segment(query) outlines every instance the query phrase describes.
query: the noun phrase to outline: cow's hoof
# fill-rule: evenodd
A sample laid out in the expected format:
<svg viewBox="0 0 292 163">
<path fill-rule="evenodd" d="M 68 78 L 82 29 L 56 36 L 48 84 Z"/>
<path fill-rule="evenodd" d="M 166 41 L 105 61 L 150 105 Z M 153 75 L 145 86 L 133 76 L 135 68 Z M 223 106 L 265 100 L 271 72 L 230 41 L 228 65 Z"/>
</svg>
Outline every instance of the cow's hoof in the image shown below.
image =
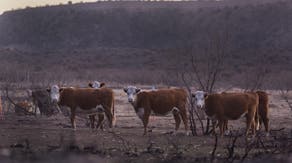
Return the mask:
<svg viewBox="0 0 292 163">
<path fill-rule="evenodd" d="M 171 131 L 170 134 L 174 136 L 178 135 L 177 134 L 177 132 L 175 131 Z"/>
<path fill-rule="evenodd" d="M 228 130 L 224 132 L 224 136 L 229 136 L 230 135 L 230 131 Z"/>
</svg>

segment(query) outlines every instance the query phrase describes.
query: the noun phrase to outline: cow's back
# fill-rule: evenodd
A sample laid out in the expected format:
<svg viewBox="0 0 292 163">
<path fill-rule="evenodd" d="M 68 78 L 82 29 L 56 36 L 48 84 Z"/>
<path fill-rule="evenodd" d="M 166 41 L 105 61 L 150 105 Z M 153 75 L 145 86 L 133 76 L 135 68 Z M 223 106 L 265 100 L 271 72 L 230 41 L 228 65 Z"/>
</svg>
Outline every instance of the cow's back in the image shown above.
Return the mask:
<svg viewBox="0 0 292 163">
<path fill-rule="evenodd" d="M 157 114 L 164 114 L 168 112 L 174 108 L 185 107 L 186 99 L 187 101 L 187 96 L 186 92 L 182 89 L 160 89 L 162 90 L 158 90 L 146 92 L 142 92 L 137 95 L 138 101 L 138 105 L 137 103 L 138 108 L 141 107 L 146 107 L 144 106 L 150 107 L 153 112 Z"/>
<path fill-rule="evenodd" d="M 108 105 L 112 103 L 113 96 L 113 92 L 111 89 L 105 88 L 96 89 L 88 88 L 63 88 L 65 89 L 61 92 L 60 103 L 61 105 L 65 105 L 73 108 L 75 107 L 79 107 L 85 110 L 94 108 L 98 105 Z"/>
<path fill-rule="evenodd" d="M 255 93 L 223 93 L 221 94 L 214 94 L 208 95 L 207 99 L 205 100 L 206 110 L 206 114 L 211 117 L 216 114 L 218 116 L 225 119 L 229 119 L 233 120 L 240 118 L 244 113 L 248 112 L 248 109 L 254 107 L 258 105 L 258 95 Z"/>
</svg>

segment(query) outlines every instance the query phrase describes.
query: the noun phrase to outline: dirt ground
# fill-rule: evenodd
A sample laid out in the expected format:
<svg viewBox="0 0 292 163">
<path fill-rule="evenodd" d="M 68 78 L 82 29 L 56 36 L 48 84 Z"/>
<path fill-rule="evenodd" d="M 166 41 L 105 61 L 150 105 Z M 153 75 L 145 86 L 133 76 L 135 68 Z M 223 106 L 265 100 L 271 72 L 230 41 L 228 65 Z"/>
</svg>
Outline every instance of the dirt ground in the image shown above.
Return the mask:
<svg viewBox="0 0 292 163">
<path fill-rule="evenodd" d="M 212 153 L 215 146 L 215 136 L 203 136 L 199 131 L 199 136 L 185 136 L 182 123 L 179 132 L 175 135 L 167 133 L 174 129 L 174 121 L 171 115 L 164 117 L 151 117 L 150 122 L 150 131 L 147 136 L 142 136 L 143 131 L 142 122 L 137 117 L 132 107 L 127 101 L 126 95 L 120 90 L 115 90 L 116 101 L 115 108 L 117 119 L 115 128 L 102 130 L 93 130 L 88 127 L 84 118 L 77 118 L 77 130 L 73 131 L 70 127 L 69 117 L 65 117 L 60 114 L 49 117 L 17 116 L 12 113 L 6 113 L 4 120 L 0 120 L 0 162 L 74 162 L 87 162 L 89 163 L 98 161 L 107 162 L 192 162 L 202 162 L 221 161 L 223 162 L 243 159 L 247 162 L 260 162 L 265 159 L 271 162 L 279 161 L 284 162 L 292 162 L 292 112 L 277 91 L 269 91 L 271 99 L 270 102 L 270 114 L 271 134 L 268 138 L 261 133 L 255 138 L 250 138 L 246 141 L 245 136 L 234 136 L 244 132 L 245 127 L 244 118 L 231 122 L 229 127 L 235 134 L 231 136 L 218 137 L 217 147 L 213 158 Z M 245 157 L 247 146 L 251 142 L 261 142 L 253 147 Z M 231 158 L 228 158 L 232 147 L 232 140 L 236 141 L 234 148 L 234 153 Z"/>
</svg>

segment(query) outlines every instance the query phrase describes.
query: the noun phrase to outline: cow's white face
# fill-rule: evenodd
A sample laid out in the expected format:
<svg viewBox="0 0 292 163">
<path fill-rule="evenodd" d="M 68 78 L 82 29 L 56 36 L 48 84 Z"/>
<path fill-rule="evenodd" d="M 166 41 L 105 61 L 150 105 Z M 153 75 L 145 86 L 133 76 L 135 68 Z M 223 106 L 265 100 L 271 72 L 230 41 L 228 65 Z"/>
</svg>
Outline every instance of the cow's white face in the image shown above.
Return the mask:
<svg viewBox="0 0 292 163">
<path fill-rule="evenodd" d="M 202 109 L 204 107 L 205 103 L 205 99 L 207 94 L 205 92 L 201 91 L 197 91 L 193 94 L 192 95 L 192 96 L 195 100 L 195 104 L 198 108 Z"/>
<path fill-rule="evenodd" d="M 141 89 L 138 88 L 134 86 L 127 86 L 129 87 L 124 88 L 124 92 L 127 93 L 128 97 L 128 101 L 131 103 L 133 103 L 135 101 L 136 95 L 139 91 L 140 92 Z"/>
<path fill-rule="evenodd" d="M 47 91 L 49 91 L 52 102 L 59 102 L 60 98 L 60 89 L 58 85 L 55 85 L 51 86 L 51 88 Z"/>
<path fill-rule="evenodd" d="M 95 82 L 89 83 L 89 85 L 90 87 L 98 89 L 96 88 L 100 88 L 104 86 L 105 84 L 106 83 L 102 83 L 98 81 L 93 81 Z"/>
</svg>

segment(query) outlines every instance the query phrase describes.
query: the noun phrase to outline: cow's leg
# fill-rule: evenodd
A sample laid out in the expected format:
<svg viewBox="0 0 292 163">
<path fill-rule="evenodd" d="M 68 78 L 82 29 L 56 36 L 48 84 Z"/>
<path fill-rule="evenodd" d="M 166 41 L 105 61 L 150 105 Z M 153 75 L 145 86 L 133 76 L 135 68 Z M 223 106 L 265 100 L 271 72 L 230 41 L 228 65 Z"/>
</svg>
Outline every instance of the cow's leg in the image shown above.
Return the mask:
<svg viewBox="0 0 292 163">
<path fill-rule="evenodd" d="M 75 109 L 71 109 L 71 113 L 70 117 L 71 123 L 73 129 L 76 130 L 75 116 Z"/>
<path fill-rule="evenodd" d="M 173 134 L 177 134 L 176 133 L 179 128 L 181 121 L 181 119 L 179 113 L 175 111 L 173 111 L 173 115 L 175 120 L 175 129 Z"/>
<path fill-rule="evenodd" d="M 208 118 L 207 117 L 207 121 L 205 134 L 208 134 L 209 130 L 210 119 Z"/>
<path fill-rule="evenodd" d="M 188 122 L 188 118 L 186 110 L 185 111 L 181 111 L 180 114 L 184 124 L 185 130 L 186 135 L 189 135 L 189 129 Z"/>
<path fill-rule="evenodd" d="M 252 134 L 256 133 L 255 132 L 255 126 L 256 128 L 255 123 L 255 111 L 251 111 L 253 110 L 251 108 L 250 110 L 247 114 L 246 119 L 247 117 L 246 135 L 247 136 L 249 132 L 250 129 L 252 129 Z"/>
<path fill-rule="evenodd" d="M 229 135 L 230 131 L 229 133 L 228 126 L 228 120 L 224 120 L 224 131 L 225 135 Z"/>
<path fill-rule="evenodd" d="M 223 137 L 224 131 L 224 127 L 225 121 L 223 120 L 218 120 L 218 123 L 220 132 L 220 136 Z"/>
<path fill-rule="evenodd" d="M 110 110 L 112 108 L 104 106 L 103 106 L 105 114 L 108 120 L 109 124 L 109 128 L 112 128 L 113 124 L 113 115 Z"/>
<path fill-rule="evenodd" d="M 143 120 L 142 120 L 144 128 L 144 132 L 143 135 L 146 135 L 147 134 L 147 130 L 149 119 L 150 116 L 148 115 L 144 115 Z"/>
<path fill-rule="evenodd" d="M 269 130 L 270 132 L 269 125 L 269 118 L 267 117 L 263 117 L 263 122 L 265 127 L 266 135 L 267 137 L 269 134 Z"/>
<path fill-rule="evenodd" d="M 102 131 L 103 129 L 104 115 L 103 113 L 99 113 L 98 116 L 98 122 L 96 128 L 98 129 L 100 127 Z"/>
<path fill-rule="evenodd" d="M 147 129 L 149 121 L 150 113 L 150 109 L 145 109 L 144 112 L 144 114 L 139 116 L 141 116 L 141 119 L 143 123 L 144 128 L 144 132 L 143 135 L 146 135 L 147 133 Z"/>
<path fill-rule="evenodd" d="M 219 126 L 218 120 L 211 119 L 212 125 L 212 130 L 211 130 L 213 135 L 217 134 L 216 133 L 216 127 Z"/>
<path fill-rule="evenodd" d="M 95 115 L 89 115 L 90 125 L 91 128 L 94 129 Z"/>
</svg>

